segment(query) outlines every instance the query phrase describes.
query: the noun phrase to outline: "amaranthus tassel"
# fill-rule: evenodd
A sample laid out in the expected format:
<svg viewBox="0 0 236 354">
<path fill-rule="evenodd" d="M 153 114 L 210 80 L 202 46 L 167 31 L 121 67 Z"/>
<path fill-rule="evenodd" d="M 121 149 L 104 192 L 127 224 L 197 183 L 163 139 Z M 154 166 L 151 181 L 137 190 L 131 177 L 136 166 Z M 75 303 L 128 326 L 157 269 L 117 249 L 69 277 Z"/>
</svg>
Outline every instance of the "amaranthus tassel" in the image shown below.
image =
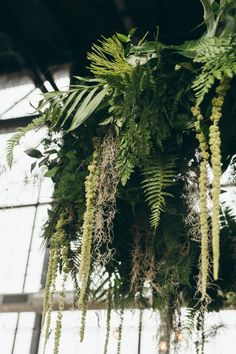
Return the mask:
<svg viewBox="0 0 236 354">
<path fill-rule="evenodd" d="M 207 196 L 207 165 L 209 157 L 208 146 L 204 135 L 201 130 L 200 123 L 202 121 L 203 117 L 200 112 L 200 108 L 197 106 L 192 108 L 192 112 L 196 119 L 195 126 L 196 132 L 196 136 L 200 144 L 201 154 L 200 172 L 199 183 L 200 205 L 200 215 L 201 237 L 201 287 L 202 299 L 204 299 L 206 295 L 207 284 L 209 269 L 208 271 L 209 265 L 208 238 L 208 219 Z"/>
<path fill-rule="evenodd" d="M 212 113 L 210 118 L 213 123 L 210 128 L 210 137 L 209 142 L 211 154 L 211 162 L 213 174 L 212 191 L 212 239 L 213 261 L 213 275 L 215 280 L 219 279 L 218 278 L 219 268 L 220 246 L 220 228 L 219 217 L 220 209 L 219 200 L 220 190 L 221 168 L 221 154 L 220 147 L 221 143 L 219 126 L 218 125 L 220 120 L 222 116 L 222 108 L 224 101 L 224 99 L 229 87 L 229 79 L 223 78 L 216 90 L 217 97 L 214 98 L 212 102 Z"/>
</svg>

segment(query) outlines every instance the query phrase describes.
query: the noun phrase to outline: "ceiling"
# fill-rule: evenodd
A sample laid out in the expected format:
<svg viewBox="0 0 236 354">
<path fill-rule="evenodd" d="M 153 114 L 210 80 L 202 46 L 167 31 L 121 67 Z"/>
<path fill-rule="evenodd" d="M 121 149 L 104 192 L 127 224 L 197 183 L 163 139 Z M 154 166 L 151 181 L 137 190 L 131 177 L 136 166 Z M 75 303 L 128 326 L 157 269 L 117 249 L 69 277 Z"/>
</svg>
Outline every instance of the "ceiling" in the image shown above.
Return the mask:
<svg viewBox="0 0 236 354">
<path fill-rule="evenodd" d="M 52 78 L 51 72 L 56 65 L 66 63 L 72 63 L 72 74 L 84 74 L 86 65 L 86 54 L 90 47 L 92 42 L 96 41 L 101 35 L 109 36 L 115 32 L 126 33 L 133 27 L 138 27 L 137 36 L 141 37 L 149 30 L 149 38 L 153 38 L 156 31 L 156 25 L 160 27 L 159 38 L 162 42 L 182 43 L 184 40 L 198 37 L 204 29 L 200 24 L 202 20 L 202 8 L 200 0 L 89 0 L 0 0 L 0 75 L 24 71 L 28 71 L 37 86 L 42 88 L 42 83 L 45 79 L 51 82 Z"/>
</svg>

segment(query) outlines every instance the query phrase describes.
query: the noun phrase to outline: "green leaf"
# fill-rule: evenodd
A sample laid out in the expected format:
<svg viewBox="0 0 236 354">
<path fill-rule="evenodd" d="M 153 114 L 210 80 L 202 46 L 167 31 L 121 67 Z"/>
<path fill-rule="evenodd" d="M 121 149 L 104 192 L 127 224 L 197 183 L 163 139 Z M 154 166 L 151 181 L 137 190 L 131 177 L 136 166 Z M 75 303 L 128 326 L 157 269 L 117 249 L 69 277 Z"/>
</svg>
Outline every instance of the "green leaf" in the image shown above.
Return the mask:
<svg viewBox="0 0 236 354">
<path fill-rule="evenodd" d="M 50 178 L 55 176 L 58 171 L 60 168 L 59 166 L 56 166 L 52 168 L 47 171 L 44 175 L 44 177 L 50 177 Z"/>
<path fill-rule="evenodd" d="M 137 28 L 135 27 L 131 29 L 128 34 L 128 37 L 131 38 L 137 30 Z"/>
<path fill-rule="evenodd" d="M 39 162 L 39 167 L 41 167 L 47 163 L 49 159 L 49 156 L 46 157 Z"/>
<path fill-rule="evenodd" d="M 31 167 L 30 172 L 32 173 L 36 166 L 36 160 L 35 162 L 31 164 Z"/>
<path fill-rule="evenodd" d="M 53 154 L 57 154 L 58 152 L 58 150 L 54 149 L 48 149 L 50 150 L 46 150 L 45 153 L 46 154 L 51 154 L 49 155 Z"/>
<path fill-rule="evenodd" d="M 100 123 L 99 124 L 100 126 L 104 126 L 110 124 L 114 121 L 114 117 L 110 116 L 112 117 L 109 117 L 104 120 Z"/>
<path fill-rule="evenodd" d="M 116 35 L 118 39 L 122 42 L 126 43 L 130 41 L 130 40 L 129 36 L 123 35 L 125 34 L 117 33 L 116 31 Z"/>
<path fill-rule="evenodd" d="M 104 81 L 99 78 L 90 78 L 78 76 L 74 76 L 74 78 L 76 78 L 78 80 L 84 82 L 82 81 L 89 83 L 94 83 L 94 82 L 98 83 L 102 83 Z"/>
<path fill-rule="evenodd" d="M 49 209 L 47 209 L 48 217 L 51 218 L 54 216 L 55 212 L 53 210 Z"/>
<path fill-rule="evenodd" d="M 42 153 L 38 150 L 34 148 L 31 148 L 24 151 L 29 157 L 35 158 L 39 158 L 43 157 Z"/>
<path fill-rule="evenodd" d="M 143 37 L 142 37 L 138 43 L 138 46 L 142 46 L 145 42 L 145 40 L 148 34 L 149 34 L 148 30 Z"/>
<path fill-rule="evenodd" d="M 87 120 L 100 104 L 107 93 L 109 89 L 106 85 L 97 95 L 94 96 L 97 90 L 97 87 L 92 90 L 85 99 L 82 104 L 79 108 L 72 122 L 72 123 L 71 127 L 66 131 L 68 132 L 74 130 Z"/>
<path fill-rule="evenodd" d="M 182 55 L 185 57 L 193 59 L 194 57 L 195 59 L 196 49 L 198 45 L 201 41 L 202 40 L 200 37 L 200 39 L 188 41 L 185 41 L 183 44 L 179 45 L 169 45 L 164 48 L 168 50 L 168 49 L 173 50 Z"/>
</svg>

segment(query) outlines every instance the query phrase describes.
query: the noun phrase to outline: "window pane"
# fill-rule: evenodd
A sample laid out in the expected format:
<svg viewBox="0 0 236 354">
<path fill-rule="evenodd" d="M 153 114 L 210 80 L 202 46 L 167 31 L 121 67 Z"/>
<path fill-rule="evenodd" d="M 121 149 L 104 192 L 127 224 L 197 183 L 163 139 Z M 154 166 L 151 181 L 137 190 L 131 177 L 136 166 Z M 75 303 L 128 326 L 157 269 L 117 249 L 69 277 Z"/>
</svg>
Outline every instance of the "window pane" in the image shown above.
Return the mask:
<svg viewBox="0 0 236 354">
<path fill-rule="evenodd" d="M 0 77 L 0 100 L 1 104 L 0 109 L 0 119 L 6 119 L 18 117 L 23 116 L 30 114 L 35 114 L 35 108 L 38 102 L 41 98 L 42 94 L 40 90 L 36 88 L 32 80 L 28 77 L 24 75 L 19 75 L 15 77 L 10 75 Z"/>
<path fill-rule="evenodd" d="M 43 244 L 43 240 L 42 235 L 43 230 L 42 228 L 47 220 L 48 216 L 47 210 L 50 209 L 50 205 L 44 205 L 38 207 L 36 216 L 31 247 L 25 282 L 24 292 L 28 293 L 40 291 L 41 287 L 41 283 L 43 264 L 44 261 L 45 247 Z"/>
<path fill-rule="evenodd" d="M 26 207 L 22 208 L 0 210 L 0 231 L 1 237 L 0 260 L 0 293 L 17 293 L 23 291 L 24 278 L 28 253 L 33 225 L 35 209 L 35 207 Z"/>
<path fill-rule="evenodd" d="M 70 311 L 64 312 L 63 318 L 61 343 L 59 351 L 59 354 L 71 353 L 69 354 L 85 353 L 94 354 L 103 353 L 106 329 L 106 311 L 97 311 L 89 310 L 87 313 L 87 320 L 84 343 L 80 343 L 79 339 L 80 319 L 80 311 Z M 235 334 L 236 328 L 236 311 L 230 310 L 224 310 L 217 313 L 212 313 L 206 314 L 205 333 L 212 333 L 212 329 L 222 324 L 223 326 L 217 333 L 215 337 L 207 336 L 205 346 L 205 353 L 210 354 L 235 354 L 236 338 Z M 159 314 L 152 311 L 144 310 L 142 318 L 142 331 L 140 341 L 141 347 L 140 354 L 154 354 L 159 353 L 159 339 L 158 339 L 160 319 Z M 121 348 L 121 354 L 128 354 L 126 353 L 138 354 L 139 328 L 139 310 L 125 310 Z M 119 324 L 119 316 L 114 310 L 111 317 L 110 337 L 108 354 L 112 354 L 116 353 L 117 347 L 117 331 Z M 195 353 L 196 350 L 193 342 L 189 342 L 188 338 L 184 338 L 179 344 L 178 349 L 178 354 Z M 54 331 L 51 331 L 45 354 L 53 354 Z M 40 343 L 39 354 L 43 354 L 44 335 L 42 333 Z M 52 315 L 52 327 L 55 328 L 56 314 L 55 311 Z M 177 351 L 173 348 L 170 353 L 173 354 Z"/>
<path fill-rule="evenodd" d="M 11 354 L 13 342 L 14 340 L 15 330 L 17 322 L 17 313 L 2 313 L 4 314 L 0 314 L 0 336 L 1 350 L 2 350 L 4 354 Z M 3 350 L 4 347 L 4 352 Z"/>
<path fill-rule="evenodd" d="M 33 207 L 25 207 L 2 210 L 0 212 L 0 231 L 1 237 L 0 260 L 0 293 L 8 293 L 31 292 L 38 291 L 41 286 L 41 278 L 44 255 L 44 250 L 42 246 L 41 230 L 43 225 L 47 219 L 47 211 L 48 205 L 44 205 L 37 208 Z M 31 246 L 31 252 L 29 249 Z"/>
<path fill-rule="evenodd" d="M 94 354 L 103 353 L 106 330 L 106 311 L 97 311 L 89 310 L 87 313 L 87 323 L 84 342 L 80 343 L 79 333 L 80 323 L 80 311 L 73 312 L 69 311 L 64 312 L 63 316 L 62 333 L 61 343 L 59 352 L 60 354 L 71 353 L 69 354 L 85 353 Z M 134 312 L 126 311 L 124 317 L 123 334 L 121 354 L 125 354 L 129 353 L 136 354 L 138 346 L 138 311 Z M 111 320 L 111 328 L 109 348 L 109 354 L 116 353 L 117 343 L 116 333 L 120 322 L 119 323 L 120 316 L 113 310 Z M 53 353 L 54 331 L 51 331 L 45 354 L 49 354 Z M 39 352 L 39 354 L 43 354 L 44 336 L 44 332 L 41 337 Z M 55 327 L 56 314 L 54 311 L 52 318 L 52 327 Z"/>
<path fill-rule="evenodd" d="M 53 184 L 50 178 L 42 178 L 43 170 L 35 170 L 32 176 L 30 171 L 31 165 L 36 159 L 31 158 L 24 153 L 24 150 L 38 145 L 42 138 L 46 133 L 45 129 L 40 130 L 42 131 L 36 133 L 34 132 L 28 134 L 22 141 L 21 145 L 16 147 L 14 151 L 14 162 L 11 170 L 8 168 L 6 160 L 6 145 L 12 134 L 0 134 L 0 191 L 1 193 L 0 206 L 7 206 L 31 204 L 35 203 L 39 200 L 41 202 L 50 202 Z"/>
<path fill-rule="evenodd" d="M 34 313 L 20 313 L 18 327 L 16 337 L 14 352 L 13 354 L 24 354 L 22 353 L 30 354 L 30 349 L 32 337 L 34 323 L 35 315 Z"/>
<path fill-rule="evenodd" d="M 12 354 L 12 349 L 14 341 L 15 336 L 15 341 L 13 354 L 30 354 L 30 350 L 31 340 L 33 329 L 35 314 L 33 313 L 23 313 L 19 314 L 18 325 L 17 324 L 18 313 L 5 313 L 0 315 L 0 348 L 2 354 Z"/>
</svg>

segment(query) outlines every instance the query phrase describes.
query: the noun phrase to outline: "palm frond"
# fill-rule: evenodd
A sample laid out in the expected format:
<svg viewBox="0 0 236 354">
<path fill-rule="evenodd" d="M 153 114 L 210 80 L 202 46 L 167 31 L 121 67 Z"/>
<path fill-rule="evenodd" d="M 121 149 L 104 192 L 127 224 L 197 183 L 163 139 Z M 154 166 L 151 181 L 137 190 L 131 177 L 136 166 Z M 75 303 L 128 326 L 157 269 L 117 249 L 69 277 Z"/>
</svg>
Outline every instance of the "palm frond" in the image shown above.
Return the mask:
<svg viewBox="0 0 236 354">
<path fill-rule="evenodd" d="M 109 90 L 107 85 L 100 79 L 85 79 L 77 77 L 80 81 L 78 84 L 74 85 L 67 91 L 49 92 L 44 94 L 44 98 L 38 109 L 39 113 L 47 115 L 47 119 L 50 123 L 50 128 L 62 128 L 66 126 L 68 132 L 75 129 L 85 122 L 97 108 L 105 97 Z"/>
<path fill-rule="evenodd" d="M 165 204 L 165 197 L 173 195 L 165 191 L 166 188 L 173 185 L 175 182 L 175 178 L 174 180 L 176 174 L 175 169 L 175 161 L 173 156 L 163 158 L 163 157 L 157 159 L 155 164 L 153 164 L 143 169 L 144 182 L 143 180 L 142 185 L 144 189 L 144 193 L 147 201 L 151 209 L 150 223 L 153 228 L 156 229 L 159 223 L 161 214 L 164 210 Z"/>
<path fill-rule="evenodd" d="M 107 94 L 109 90 L 109 89 L 107 85 L 106 85 L 101 89 L 99 90 L 100 87 L 94 87 L 89 93 L 78 108 L 75 114 L 70 127 L 68 130 L 69 131 L 75 130 L 77 128 L 88 119 L 97 108 Z"/>
</svg>

